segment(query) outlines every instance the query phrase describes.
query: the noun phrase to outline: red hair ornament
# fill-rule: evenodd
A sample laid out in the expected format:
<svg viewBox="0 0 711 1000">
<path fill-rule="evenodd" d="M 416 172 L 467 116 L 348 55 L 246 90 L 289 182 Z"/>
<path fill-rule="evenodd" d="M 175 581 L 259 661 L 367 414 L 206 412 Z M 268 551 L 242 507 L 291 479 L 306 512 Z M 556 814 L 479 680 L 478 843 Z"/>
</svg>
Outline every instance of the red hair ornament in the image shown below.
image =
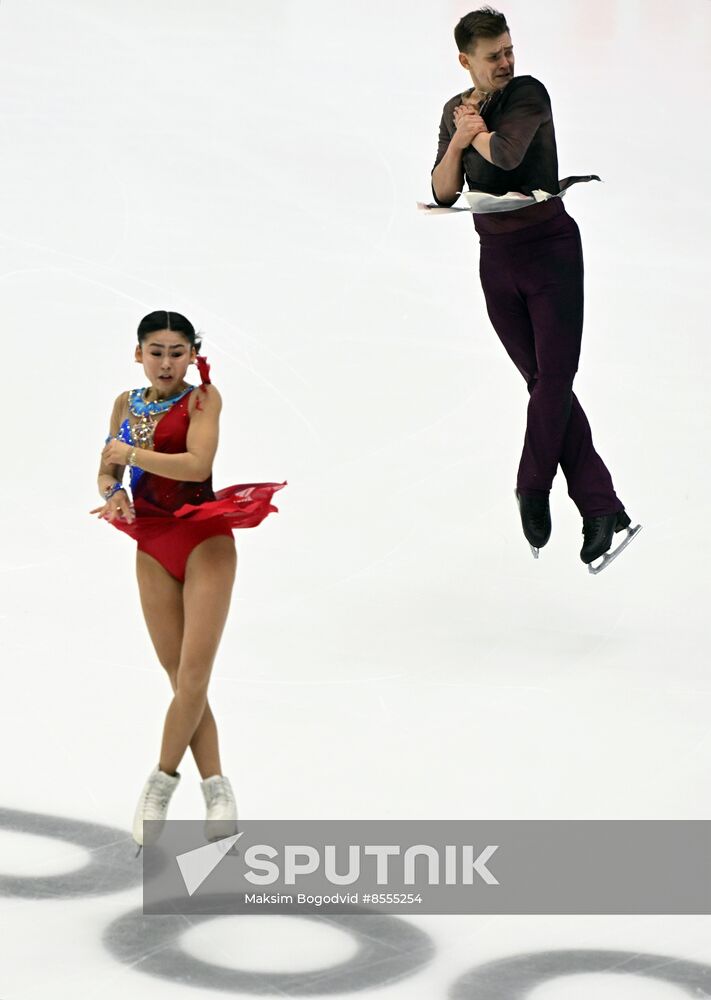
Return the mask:
<svg viewBox="0 0 711 1000">
<path fill-rule="evenodd" d="M 210 377 L 209 378 L 210 366 L 206 357 L 199 354 L 196 357 L 196 363 L 201 379 L 201 384 L 200 389 L 203 393 L 207 392 L 206 386 L 211 384 Z M 196 407 L 198 410 L 202 409 L 199 398 L 196 401 Z"/>
</svg>

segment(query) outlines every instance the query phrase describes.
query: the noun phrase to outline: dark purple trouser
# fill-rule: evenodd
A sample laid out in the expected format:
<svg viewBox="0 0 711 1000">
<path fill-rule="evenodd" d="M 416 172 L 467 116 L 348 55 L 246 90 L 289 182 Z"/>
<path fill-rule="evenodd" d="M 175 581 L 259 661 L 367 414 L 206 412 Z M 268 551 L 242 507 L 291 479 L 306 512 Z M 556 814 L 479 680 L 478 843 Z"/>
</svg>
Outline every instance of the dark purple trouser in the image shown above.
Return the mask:
<svg viewBox="0 0 711 1000">
<path fill-rule="evenodd" d="M 555 216 L 513 232 L 481 233 L 480 275 L 489 317 L 508 354 L 526 380 L 530 396 L 524 445 L 518 472 L 517 487 L 520 492 L 548 495 L 559 463 L 566 478 L 570 497 L 584 517 L 618 512 L 624 508 L 614 490 L 610 473 L 594 448 L 589 423 L 572 387 L 579 360 L 583 321 L 583 259 L 579 228 L 558 198 Z"/>
</svg>

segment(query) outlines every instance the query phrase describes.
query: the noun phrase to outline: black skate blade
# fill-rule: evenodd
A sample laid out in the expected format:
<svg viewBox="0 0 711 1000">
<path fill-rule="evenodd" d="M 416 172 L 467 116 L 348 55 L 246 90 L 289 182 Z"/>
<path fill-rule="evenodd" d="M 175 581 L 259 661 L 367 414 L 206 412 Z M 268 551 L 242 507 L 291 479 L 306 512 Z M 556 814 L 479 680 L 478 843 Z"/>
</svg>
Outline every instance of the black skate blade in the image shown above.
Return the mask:
<svg viewBox="0 0 711 1000">
<path fill-rule="evenodd" d="M 633 528 L 629 527 L 626 530 L 626 536 L 623 540 L 613 551 L 605 553 L 602 557 L 601 561 L 596 565 L 592 563 L 588 564 L 589 573 L 596 575 L 601 572 L 622 553 L 638 534 L 642 529 L 642 525 L 637 525 Z"/>
<path fill-rule="evenodd" d="M 138 857 L 142 850 L 142 845 L 138 845 L 138 849 L 136 853 L 135 858 L 139 858 Z"/>
</svg>

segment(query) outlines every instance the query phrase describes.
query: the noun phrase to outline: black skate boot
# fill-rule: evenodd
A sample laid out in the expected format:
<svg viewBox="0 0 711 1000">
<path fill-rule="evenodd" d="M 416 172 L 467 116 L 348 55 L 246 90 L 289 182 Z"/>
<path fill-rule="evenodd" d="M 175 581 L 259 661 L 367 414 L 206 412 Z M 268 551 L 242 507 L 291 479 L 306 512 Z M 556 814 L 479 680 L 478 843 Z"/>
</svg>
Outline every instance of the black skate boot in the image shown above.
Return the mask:
<svg viewBox="0 0 711 1000">
<path fill-rule="evenodd" d="M 552 529 L 549 502 L 548 497 L 520 493 L 516 490 L 515 495 L 519 508 L 524 536 L 525 536 L 531 548 L 534 558 L 538 558 L 540 548 L 544 546 L 549 540 Z"/>
<path fill-rule="evenodd" d="M 581 560 L 587 564 L 591 573 L 596 574 L 606 567 L 632 540 L 641 529 L 641 524 L 631 528 L 631 520 L 624 510 L 606 515 L 583 518 L 583 532 L 584 540 L 580 555 Z M 627 529 L 627 534 L 624 540 L 612 553 L 608 554 L 615 533 Z M 602 562 L 594 567 L 591 563 L 602 556 Z"/>
</svg>

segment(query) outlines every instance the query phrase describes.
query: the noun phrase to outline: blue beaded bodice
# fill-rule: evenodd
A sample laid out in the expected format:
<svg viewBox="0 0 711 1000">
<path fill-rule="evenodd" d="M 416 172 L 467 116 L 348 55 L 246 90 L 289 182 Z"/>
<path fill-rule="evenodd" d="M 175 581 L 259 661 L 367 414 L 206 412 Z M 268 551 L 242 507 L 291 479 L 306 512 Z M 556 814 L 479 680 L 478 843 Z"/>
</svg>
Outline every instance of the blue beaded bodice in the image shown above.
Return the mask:
<svg viewBox="0 0 711 1000">
<path fill-rule="evenodd" d="M 196 387 L 190 386 L 183 391 L 167 400 L 145 403 L 144 398 L 145 388 L 132 389 L 129 394 L 129 409 L 135 414 L 157 415 L 165 413 Z M 120 441 L 136 447 L 144 447 L 145 445 L 136 441 L 133 435 L 130 418 L 126 418 L 121 424 L 115 438 Z M 129 485 L 133 494 L 136 485 L 145 471 L 137 466 L 129 466 L 130 474 Z M 106 444 L 112 439 L 110 434 L 105 441 Z"/>
<path fill-rule="evenodd" d="M 138 389 L 134 389 L 129 392 L 128 403 L 130 411 L 137 416 L 141 416 L 145 415 L 154 416 L 167 412 L 175 403 L 180 401 L 185 395 L 193 390 L 194 386 L 190 385 L 183 390 L 172 396 L 166 399 L 147 402 L 144 398 L 146 388 Z"/>
</svg>

